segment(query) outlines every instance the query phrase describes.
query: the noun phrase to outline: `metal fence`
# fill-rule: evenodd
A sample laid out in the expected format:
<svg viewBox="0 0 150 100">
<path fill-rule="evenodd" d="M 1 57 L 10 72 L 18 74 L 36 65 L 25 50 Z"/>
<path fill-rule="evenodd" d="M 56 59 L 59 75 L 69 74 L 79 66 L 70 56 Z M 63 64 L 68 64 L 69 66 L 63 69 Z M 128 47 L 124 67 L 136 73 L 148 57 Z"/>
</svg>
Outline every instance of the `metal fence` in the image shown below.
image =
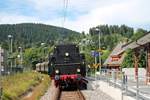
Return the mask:
<svg viewBox="0 0 150 100">
<path fill-rule="evenodd" d="M 118 88 L 120 88 L 122 92 L 122 100 L 124 99 L 123 96 L 125 95 L 129 95 L 136 98 L 136 100 L 150 100 L 150 85 L 148 81 L 150 80 L 150 77 L 142 76 L 127 75 L 123 72 L 115 70 L 102 70 L 100 75 L 96 75 L 96 79 L 101 80 L 106 82 L 111 86 Z"/>
</svg>

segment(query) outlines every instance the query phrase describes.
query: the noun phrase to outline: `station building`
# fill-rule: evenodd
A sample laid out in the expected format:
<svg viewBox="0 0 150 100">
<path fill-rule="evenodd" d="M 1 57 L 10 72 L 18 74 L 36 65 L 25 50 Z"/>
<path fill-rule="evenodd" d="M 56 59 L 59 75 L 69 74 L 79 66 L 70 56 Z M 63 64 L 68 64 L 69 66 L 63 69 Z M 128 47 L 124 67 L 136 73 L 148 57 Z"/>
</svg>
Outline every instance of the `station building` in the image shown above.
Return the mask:
<svg viewBox="0 0 150 100">
<path fill-rule="evenodd" d="M 121 65 L 124 59 L 124 53 L 117 54 L 122 50 L 122 47 L 125 43 L 120 42 L 113 50 L 109 56 L 106 60 L 103 65 L 108 69 L 113 69 L 120 70 L 121 69 Z"/>
<path fill-rule="evenodd" d="M 150 82 L 150 32 L 146 33 L 144 34 L 146 35 L 144 35 L 140 38 L 135 41 L 125 44 L 124 43 L 120 43 L 114 48 L 112 52 L 106 60 L 103 65 L 107 67 L 109 69 L 118 69 L 120 70 L 122 62 L 123 62 L 124 58 L 124 54 L 125 54 L 124 52 L 128 49 L 132 49 L 134 53 L 133 55 L 134 57 L 133 56 L 134 62 L 134 75 L 136 79 L 137 75 L 138 77 L 140 73 L 139 70 L 139 58 L 140 50 L 143 49 L 146 53 L 146 66 L 142 66 L 145 68 L 146 72 L 146 81 L 149 82 Z"/>
<path fill-rule="evenodd" d="M 123 47 L 124 50 L 120 52 L 120 53 L 124 51 L 129 48 L 133 50 L 134 52 L 134 59 L 133 57 L 134 61 L 135 75 L 135 77 L 139 75 L 139 63 L 138 65 L 139 61 L 139 57 L 140 51 L 142 48 L 146 53 L 146 66 L 142 66 L 145 67 L 146 71 L 146 81 L 149 82 L 150 82 L 150 32 L 146 32 L 148 33 L 145 33 L 145 35 L 135 41 L 132 42 L 127 44 Z"/>
</svg>

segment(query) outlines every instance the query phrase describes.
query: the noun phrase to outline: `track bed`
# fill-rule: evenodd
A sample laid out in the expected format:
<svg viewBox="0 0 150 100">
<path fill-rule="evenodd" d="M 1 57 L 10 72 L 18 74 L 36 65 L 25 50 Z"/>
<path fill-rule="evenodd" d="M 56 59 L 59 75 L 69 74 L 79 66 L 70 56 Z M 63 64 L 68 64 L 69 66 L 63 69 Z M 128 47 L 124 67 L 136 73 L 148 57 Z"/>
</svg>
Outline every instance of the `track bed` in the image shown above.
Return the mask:
<svg viewBox="0 0 150 100">
<path fill-rule="evenodd" d="M 73 91 L 62 91 L 61 90 L 60 95 L 58 99 L 59 100 L 85 100 L 85 99 L 81 91 L 80 90 L 77 90 Z"/>
</svg>

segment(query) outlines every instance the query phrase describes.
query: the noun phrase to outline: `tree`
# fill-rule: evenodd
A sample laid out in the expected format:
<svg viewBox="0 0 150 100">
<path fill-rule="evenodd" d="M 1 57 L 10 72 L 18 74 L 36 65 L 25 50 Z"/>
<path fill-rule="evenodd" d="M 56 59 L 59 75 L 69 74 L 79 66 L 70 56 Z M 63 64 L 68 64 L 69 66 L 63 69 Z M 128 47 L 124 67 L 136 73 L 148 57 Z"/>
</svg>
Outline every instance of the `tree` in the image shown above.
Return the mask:
<svg viewBox="0 0 150 100">
<path fill-rule="evenodd" d="M 131 38 L 132 41 L 134 41 L 138 39 L 147 33 L 147 31 L 143 29 L 139 28 L 140 29 L 137 29 L 135 33 Z"/>
<path fill-rule="evenodd" d="M 134 66 L 134 58 L 133 54 L 134 56 L 134 51 L 130 49 L 128 49 L 125 53 L 125 57 L 123 62 L 122 65 L 123 68 L 133 68 Z M 138 67 L 141 68 L 145 68 L 146 66 L 146 54 L 144 50 L 141 50 L 139 53 L 138 60 L 139 58 Z"/>
<path fill-rule="evenodd" d="M 134 53 L 133 55 L 133 50 L 129 49 L 125 52 L 125 56 L 123 62 L 121 66 L 123 67 L 121 68 L 133 68 L 134 66 L 134 55 L 133 57 Z"/>
<path fill-rule="evenodd" d="M 146 58 L 147 60 L 146 56 L 147 58 L 146 53 L 143 49 L 140 51 L 139 60 L 139 67 L 142 68 L 146 68 Z"/>
</svg>

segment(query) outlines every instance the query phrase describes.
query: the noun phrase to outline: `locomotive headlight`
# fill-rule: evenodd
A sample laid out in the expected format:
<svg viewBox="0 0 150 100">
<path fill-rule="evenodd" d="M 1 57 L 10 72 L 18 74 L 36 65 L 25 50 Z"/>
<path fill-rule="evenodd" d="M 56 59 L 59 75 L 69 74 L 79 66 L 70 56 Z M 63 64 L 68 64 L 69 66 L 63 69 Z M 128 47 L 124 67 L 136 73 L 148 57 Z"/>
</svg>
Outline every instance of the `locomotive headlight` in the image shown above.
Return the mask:
<svg viewBox="0 0 150 100">
<path fill-rule="evenodd" d="M 55 70 L 55 73 L 58 74 L 59 72 L 59 70 Z"/>
<path fill-rule="evenodd" d="M 69 53 L 67 52 L 66 51 L 65 56 L 69 56 Z"/>
<path fill-rule="evenodd" d="M 84 60 L 82 63 L 83 64 L 85 64 Z"/>
<path fill-rule="evenodd" d="M 77 72 L 80 72 L 80 69 L 78 67 Z"/>
</svg>

